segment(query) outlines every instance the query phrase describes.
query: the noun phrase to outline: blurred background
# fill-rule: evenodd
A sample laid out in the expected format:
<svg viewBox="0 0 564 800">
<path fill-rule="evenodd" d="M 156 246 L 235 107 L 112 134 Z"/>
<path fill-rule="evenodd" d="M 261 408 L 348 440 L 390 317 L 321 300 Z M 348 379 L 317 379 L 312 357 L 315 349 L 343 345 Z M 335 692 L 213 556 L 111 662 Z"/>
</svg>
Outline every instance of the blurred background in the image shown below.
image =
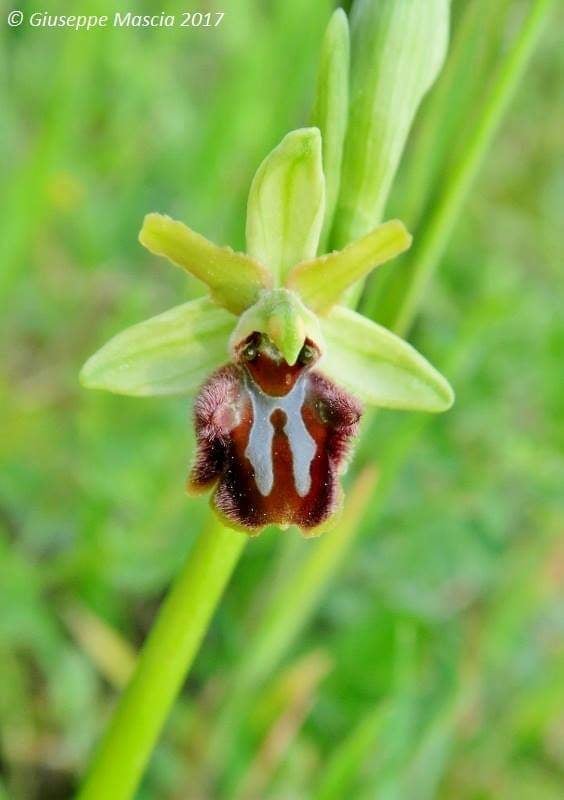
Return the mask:
<svg viewBox="0 0 564 800">
<path fill-rule="evenodd" d="M 137 796 L 143 800 L 210 798 L 378 798 L 406 800 L 558 800 L 564 796 L 564 542 L 562 538 L 562 288 L 564 165 L 562 157 L 564 49 L 562 8 L 545 32 L 464 211 L 410 336 L 417 347 L 449 376 L 458 396 L 453 410 L 440 417 L 384 412 L 367 424 L 350 480 L 367 464 L 375 462 L 381 478 L 349 546 L 308 610 L 279 650 L 250 691 L 244 681 L 227 717 L 223 709 L 247 653 L 252 652 L 270 595 L 288 586 L 309 552 L 296 531 L 268 531 L 248 545 Z M 136 243 L 142 218 L 148 210 L 168 213 L 218 242 L 243 248 L 245 198 L 255 167 L 286 132 L 308 120 L 320 41 L 333 5 L 327 0 L 238 0 L 191 10 L 224 10 L 219 28 L 99 29 L 86 32 L 6 26 L 3 6 L 0 28 L 0 172 L 0 285 L 2 332 L 0 474 L 0 798 L 58 800 L 71 796 L 167 587 L 208 517 L 206 500 L 187 499 L 183 486 L 193 447 L 189 404 L 181 399 L 130 399 L 81 390 L 76 379 L 82 362 L 116 331 L 199 294 L 201 287 Z M 529 2 L 453 0 L 454 36 L 482 6 L 479 45 L 444 91 L 440 114 L 450 114 L 432 135 L 433 92 L 422 106 L 388 210 L 418 232 L 452 170 L 485 93 Z M 111 15 L 121 4 L 95 0 L 86 12 Z M 145 1 L 135 11 L 160 13 L 161 7 Z M 186 5 L 167 0 L 165 11 L 179 14 Z M 21 1 L 25 14 L 38 9 Z"/>
</svg>

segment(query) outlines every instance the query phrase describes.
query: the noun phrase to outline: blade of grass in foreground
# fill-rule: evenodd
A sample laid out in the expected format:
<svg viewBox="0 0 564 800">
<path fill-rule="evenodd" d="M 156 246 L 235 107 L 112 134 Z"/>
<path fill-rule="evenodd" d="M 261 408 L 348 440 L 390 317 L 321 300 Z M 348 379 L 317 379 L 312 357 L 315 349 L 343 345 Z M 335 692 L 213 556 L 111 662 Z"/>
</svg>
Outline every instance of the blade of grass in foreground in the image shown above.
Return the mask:
<svg viewBox="0 0 564 800">
<path fill-rule="evenodd" d="M 434 713 L 415 739 L 405 762 L 396 774 L 400 776 L 398 796 L 428 800 L 436 797 L 453 755 L 463 758 L 466 752 L 463 743 L 453 735 L 457 726 L 464 726 L 484 691 L 484 671 L 497 673 L 496 679 L 503 683 L 512 649 L 527 637 L 527 625 L 541 616 L 547 600 L 546 563 L 552 561 L 554 551 L 549 540 L 533 540 L 530 546 L 518 548 L 508 560 L 504 569 L 507 573 L 503 587 L 479 613 L 484 618 L 478 627 L 475 619 L 468 625 L 480 634 L 469 637 L 458 659 L 457 677 L 452 686 L 452 692 Z M 526 740 L 538 733 L 538 718 L 556 719 L 562 704 L 562 666 L 564 662 L 561 657 L 542 679 L 531 686 L 524 677 L 523 683 L 512 687 L 507 703 L 496 703 L 495 712 L 485 713 L 472 739 L 489 752 L 487 762 L 498 777 L 510 757 L 510 751 L 519 739 Z M 362 772 L 371 789 L 378 797 L 385 796 L 376 774 L 366 771 L 366 767 L 375 761 L 388 731 L 374 731 L 374 735 L 361 739 L 361 732 L 366 729 L 375 712 L 371 711 L 361 719 L 348 735 L 326 759 L 317 800 L 328 800 L 349 795 L 354 789 L 354 777 Z M 529 728 L 518 732 L 514 727 L 532 712 L 534 733 Z M 506 587 L 516 585 L 520 587 L 518 599 Z M 548 591 L 558 591 L 557 581 Z"/>
<path fill-rule="evenodd" d="M 121 699 L 80 795 L 81 800 L 97 800 L 102 797 L 123 800 L 132 797 L 175 697 L 195 656 L 215 608 L 243 547 L 245 537 L 222 528 L 204 534 L 198 542 L 166 601 L 145 647 L 132 682 Z M 424 237 L 415 266 L 408 275 L 400 313 L 396 315 L 395 326 L 401 329 L 410 322 L 426 284 L 442 253 L 464 199 L 538 39 L 542 24 L 551 8 L 552 0 L 536 0 L 529 12 L 526 20 L 502 67 L 460 167 L 455 173 Z"/>
<path fill-rule="evenodd" d="M 330 755 L 323 769 L 321 780 L 313 796 L 314 800 L 338 800 L 350 791 L 350 786 L 354 781 L 368 754 L 375 746 L 385 728 L 389 715 L 388 709 L 384 706 L 378 705 L 367 713 Z"/>
<path fill-rule="evenodd" d="M 271 721 L 257 747 L 255 756 L 249 765 L 247 772 L 229 795 L 234 800 L 251 800 L 266 796 L 271 781 L 286 758 L 289 750 L 297 737 L 311 709 L 319 685 L 330 671 L 333 663 L 325 651 L 316 650 L 299 658 L 282 676 L 274 687 L 275 694 L 284 694 L 282 707 Z M 272 697 L 270 703 L 276 702 Z"/>
<path fill-rule="evenodd" d="M 336 746 L 321 772 L 320 780 L 312 794 L 313 800 L 334 800 L 349 795 L 354 796 L 358 786 L 357 780 L 368 753 L 373 751 L 377 741 L 379 751 L 376 770 L 384 776 L 380 783 L 385 784 L 390 773 L 397 775 L 396 767 L 402 764 L 413 737 L 416 714 L 417 680 L 417 654 L 415 629 L 406 623 L 399 623 L 395 632 L 394 675 L 394 686 L 392 696 L 385 705 L 381 703 L 367 713 L 344 740 Z"/>
</svg>

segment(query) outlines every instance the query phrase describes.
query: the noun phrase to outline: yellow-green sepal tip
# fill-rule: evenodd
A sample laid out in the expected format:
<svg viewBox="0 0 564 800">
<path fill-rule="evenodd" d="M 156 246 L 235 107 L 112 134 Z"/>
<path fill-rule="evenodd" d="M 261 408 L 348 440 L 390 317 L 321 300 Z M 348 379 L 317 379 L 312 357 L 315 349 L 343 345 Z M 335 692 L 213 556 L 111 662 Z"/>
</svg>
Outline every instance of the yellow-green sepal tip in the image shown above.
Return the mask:
<svg viewBox="0 0 564 800">
<path fill-rule="evenodd" d="M 343 249 L 296 265 L 291 271 L 287 280 L 287 286 L 298 293 L 307 305 L 318 313 L 324 315 L 336 304 L 341 301 L 347 289 L 366 276 L 376 267 L 382 265 L 411 247 L 412 237 L 400 220 L 391 220 L 375 228 L 371 233 L 353 242 Z"/>
<path fill-rule="evenodd" d="M 272 286 L 272 277 L 269 270 L 246 254 L 233 251 L 230 247 L 218 246 L 180 222 L 158 213 L 149 213 L 145 218 L 139 237 L 140 243 L 154 254 L 165 257 L 203 282 L 209 287 L 212 298 L 216 303 L 234 314 L 240 314 L 257 300 L 260 292 Z"/>
</svg>

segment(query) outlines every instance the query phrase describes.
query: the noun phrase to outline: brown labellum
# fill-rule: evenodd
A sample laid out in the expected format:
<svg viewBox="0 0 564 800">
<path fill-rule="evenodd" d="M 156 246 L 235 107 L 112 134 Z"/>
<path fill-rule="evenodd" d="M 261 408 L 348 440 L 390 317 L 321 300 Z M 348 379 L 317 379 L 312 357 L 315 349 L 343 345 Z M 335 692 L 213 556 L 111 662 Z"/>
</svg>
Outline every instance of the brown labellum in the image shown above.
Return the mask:
<svg viewBox="0 0 564 800">
<path fill-rule="evenodd" d="M 351 443 L 357 432 L 361 411 L 360 403 L 312 367 L 319 357 L 319 351 L 313 342 L 306 340 L 295 365 L 288 365 L 266 335 L 254 333 L 237 348 L 236 362 L 220 368 L 202 386 L 195 404 L 195 426 L 197 437 L 196 460 L 189 479 L 189 490 L 200 491 L 216 486 L 213 499 L 215 508 L 228 524 L 256 535 L 264 527 L 271 524 L 299 526 L 306 535 L 313 535 L 340 507 L 339 475 L 343 470 Z"/>
</svg>

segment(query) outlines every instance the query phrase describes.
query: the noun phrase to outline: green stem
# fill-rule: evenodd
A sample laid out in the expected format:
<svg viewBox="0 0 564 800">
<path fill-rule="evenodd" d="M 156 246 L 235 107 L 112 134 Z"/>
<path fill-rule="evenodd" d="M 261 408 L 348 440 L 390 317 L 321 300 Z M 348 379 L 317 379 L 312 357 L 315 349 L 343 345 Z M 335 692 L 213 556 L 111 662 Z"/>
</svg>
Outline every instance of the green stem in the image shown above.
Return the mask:
<svg viewBox="0 0 564 800">
<path fill-rule="evenodd" d="M 401 299 L 389 292 L 387 306 L 396 309 L 384 322 L 401 335 L 408 329 L 428 283 L 446 247 L 462 206 L 496 132 L 519 83 L 534 49 L 553 0 L 536 0 L 532 5 L 518 35 L 502 65 L 461 161 L 448 182 L 416 247 L 409 269 L 405 271 Z"/>
<path fill-rule="evenodd" d="M 122 696 L 97 752 L 79 795 L 79 800 L 126 800 L 133 796 L 171 707 L 195 657 L 213 614 L 247 539 L 245 535 L 226 528 L 213 519 L 198 539 L 164 603 L 141 654 L 134 676 Z"/>
</svg>

